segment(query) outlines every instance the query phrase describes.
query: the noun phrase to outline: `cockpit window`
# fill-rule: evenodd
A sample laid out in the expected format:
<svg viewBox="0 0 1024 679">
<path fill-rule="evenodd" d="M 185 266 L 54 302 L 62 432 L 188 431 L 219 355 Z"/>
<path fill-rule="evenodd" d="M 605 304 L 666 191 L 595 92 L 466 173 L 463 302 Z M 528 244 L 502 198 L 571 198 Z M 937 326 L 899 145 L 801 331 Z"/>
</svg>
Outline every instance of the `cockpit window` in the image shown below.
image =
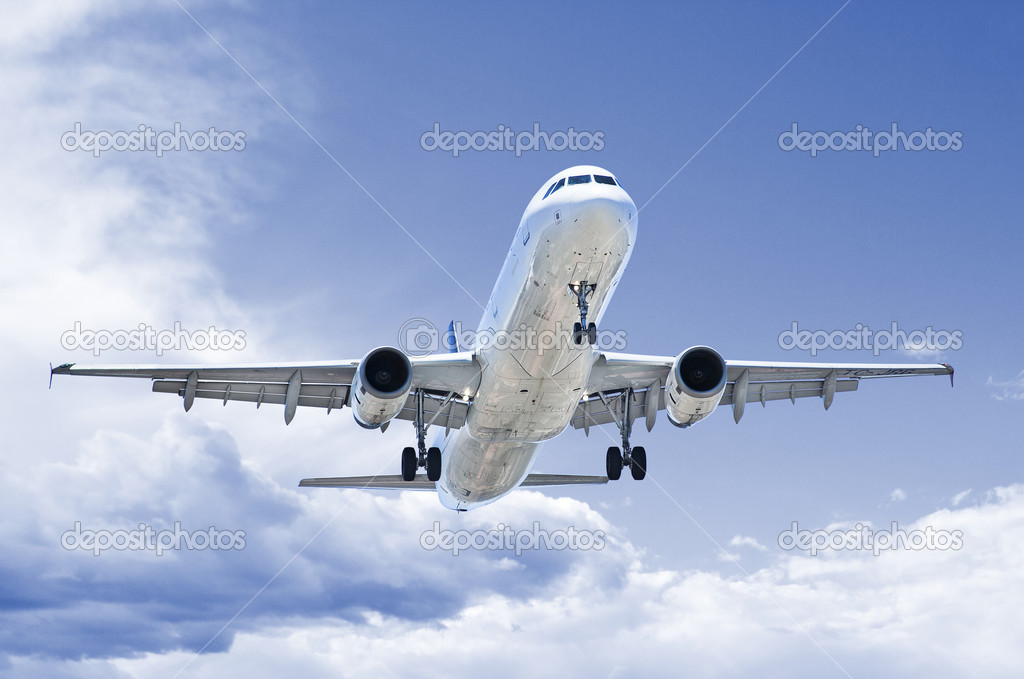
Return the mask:
<svg viewBox="0 0 1024 679">
<path fill-rule="evenodd" d="M 597 183 L 612 185 L 616 185 L 616 181 L 613 177 L 604 175 L 599 175 L 595 174 L 594 178 Z"/>
<path fill-rule="evenodd" d="M 542 199 L 546 198 L 561 188 L 565 185 L 565 177 L 556 182 L 551 185 L 546 193 Z"/>
<path fill-rule="evenodd" d="M 591 175 L 579 175 L 577 176 L 570 176 L 568 179 L 568 184 L 570 185 L 590 183 L 591 181 Z"/>
</svg>

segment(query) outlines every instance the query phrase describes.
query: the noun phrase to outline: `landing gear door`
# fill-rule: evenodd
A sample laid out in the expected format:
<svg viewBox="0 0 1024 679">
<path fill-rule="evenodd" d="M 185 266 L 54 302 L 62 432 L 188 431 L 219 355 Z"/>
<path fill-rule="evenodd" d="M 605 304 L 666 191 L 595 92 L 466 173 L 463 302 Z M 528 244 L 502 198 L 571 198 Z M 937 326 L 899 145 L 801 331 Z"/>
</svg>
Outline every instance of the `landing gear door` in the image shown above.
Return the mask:
<svg viewBox="0 0 1024 679">
<path fill-rule="evenodd" d="M 569 281 L 570 284 L 577 284 L 585 281 L 591 283 L 598 283 L 604 263 L 599 260 L 590 260 L 592 261 L 579 262 L 576 264 Z"/>
</svg>

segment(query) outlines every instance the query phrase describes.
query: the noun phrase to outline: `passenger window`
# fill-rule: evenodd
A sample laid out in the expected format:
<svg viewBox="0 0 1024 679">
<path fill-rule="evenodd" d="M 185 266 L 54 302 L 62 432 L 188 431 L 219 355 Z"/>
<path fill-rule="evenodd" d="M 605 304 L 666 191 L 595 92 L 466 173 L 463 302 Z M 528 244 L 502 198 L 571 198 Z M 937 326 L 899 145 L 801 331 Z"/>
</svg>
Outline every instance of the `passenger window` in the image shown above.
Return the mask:
<svg viewBox="0 0 1024 679">
<path fill-rule="evenodd" d="M 616 181 L 611 176 L 599 175 L 594 174 L 594 178 L 597 183 L 612 185 L 616 185 Z"/>
<path fill-rule="evenodd" d="M 590 183 L 591 179 L 591 175 L 581 175 L 577 176 L 572 176 L 568 178 L 568 184 L 570 185 Z"/>
</svg>

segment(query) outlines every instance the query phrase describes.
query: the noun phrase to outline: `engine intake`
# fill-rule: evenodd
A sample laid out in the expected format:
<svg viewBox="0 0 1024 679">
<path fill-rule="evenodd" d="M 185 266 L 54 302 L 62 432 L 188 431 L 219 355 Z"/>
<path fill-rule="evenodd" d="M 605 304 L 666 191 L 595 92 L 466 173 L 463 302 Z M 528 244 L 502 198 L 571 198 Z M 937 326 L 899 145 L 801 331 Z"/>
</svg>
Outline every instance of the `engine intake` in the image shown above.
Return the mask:
<svg viewBox="0 0 1024 679">
<path fill-rule="evenodd" d="M 351 403 L 355 420 L 360 426 L 370 429 L 379 428 L 399 414 L 412 388 L 412 366 L 407 356 L 400 350 L 392 347 L 380 347 L 371 351 L 361 360 L 352 386 Z"/>
<path fill-rule="evenodd" d="M 722 399 L 727 382 L 727 371 L 725 361 L 717 351 L 705 346 L 697 346 L 688 349 L 679 355 L 674 362 L 666 383 L 666 408 L 669 419 L 676 426 L 687 427 L 710 415 Z"/>
</svg>

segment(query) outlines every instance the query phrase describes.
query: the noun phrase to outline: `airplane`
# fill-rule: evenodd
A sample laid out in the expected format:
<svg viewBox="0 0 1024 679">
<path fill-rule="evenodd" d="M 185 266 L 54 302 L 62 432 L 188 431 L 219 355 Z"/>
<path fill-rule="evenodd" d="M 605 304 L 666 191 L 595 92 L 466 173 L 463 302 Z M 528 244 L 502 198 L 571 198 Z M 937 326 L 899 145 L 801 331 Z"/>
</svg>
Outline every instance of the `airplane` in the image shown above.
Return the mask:
<svg viewBox="0 0 1024 679">
<path fill-rule="evenodd" d="M 55 374 L 151 378 L 153 392 L 178 394 L 188 412 L 196 398 L 284 405 L 285 424 L 291 423 L 298 407 L 350 408 L 358 426 L 384 431 L 394 419 L 412 421 L 417 445 L 403 448 L 400 474 L 302 479 L 299 486 L 434 490 L 445 507 L 462 512 L 489 504 L 518 488 L 603 483 L 618 480 L 626 467 L 635 480 L 643 480 L 649 467 L 645 447 L 632 445 L 632 428 L 639 418 L 650 432 L 663 409 L 671 424 L 684 429 L 710 416 L 718 406 L 730 406 L 738 424 L 747 403 L 815 397 L 828 409 L 836 393 L 856 391 L 860 380 L 921 375 L 949 375 L 952 383 L 953 368 L 947 364 L 848 364 L 726 360 L 712 347 L 697 345 L 671 357 L 607 352 L 598 347 L 597 331 L 636 244 L 638 209 L 615 175 L 599 167 L 580 164 L 557 173 L 538 189 L 526 208 L 476 332 L 479 336 L 506 338 L 469 349 L 460 348 L 452 324 L 445 339 L 449 352 L 417 356 L 390 345 L 372 349 L 362 359 L 261 365 L 83 366 L 67 363 L 50 370 Z M 606 448 L 604 476 L 532 474 L 542 444 L 570 427 L 585 430 L 605 424 L 616 425 L 622 443 Z M 439 428 L 429 448 L 426 443 L 428 427 Z"/>
</svg>

